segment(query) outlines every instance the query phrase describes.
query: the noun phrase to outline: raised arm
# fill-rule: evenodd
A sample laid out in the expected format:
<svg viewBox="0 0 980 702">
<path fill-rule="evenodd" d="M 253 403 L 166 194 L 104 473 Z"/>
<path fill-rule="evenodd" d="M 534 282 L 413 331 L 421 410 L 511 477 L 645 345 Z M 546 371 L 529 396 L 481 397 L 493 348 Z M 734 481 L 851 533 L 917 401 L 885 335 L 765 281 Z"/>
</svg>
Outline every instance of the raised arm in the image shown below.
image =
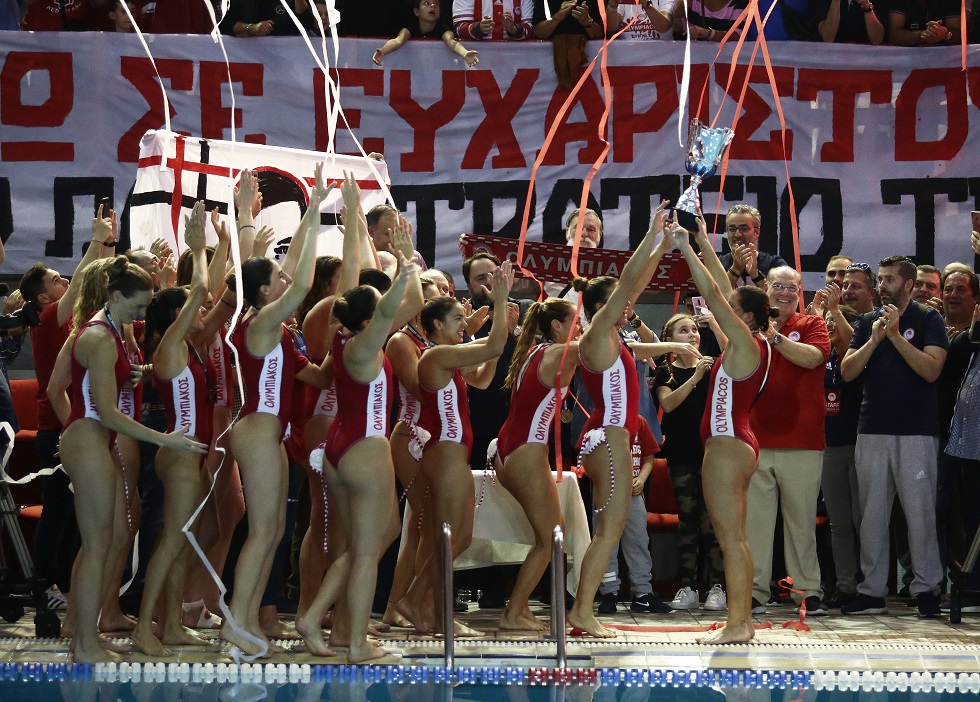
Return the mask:
<svg viewBox="0 0 980 702">
<path fill-rule="evenodd" d="M 632 350 L 636 358 L 641 361 L 670 353 L 677 354 L 681 353 L 693 356 L 700 359 L 702 355 L 698 349 L 689 343 L 665 342 L 660 342 L 646 343 L 642 342 L 640 343 L 628 343 L 629 348 Z"/>
<path fill-rule="evenodd" d="M 705 267 L 718 285 L 723 296 L 727 299 L 733 290 L 728 272 L 721 263 L 708 238 L 705 220 L 700 214 L 697 218 L 698 228 L 695 238 L 701 253 L 701 258 Z"/>
<path fill-rule="evenodd" d="M 106 251 L 110 250 L 115 246 L 118 228 L 115 210 L 109 210 L 109 217 L 103 217 L 103 206 L 100 205 L 97 216 L 92 220 L 92 238 L 89 246 L 75 270 L 68 287 L 58 302 L 57 314 L 59 326 L 63 326 L 71 316 L 80 290 L 82 276 L 80 275 L 91 262 L 106 257 Z"/>
<path fill-rule="evenodd" d="M 341 186 L 341 192 L 344 203 L 342 217 L 344 225 L 343 230 L 344 236 L 342 252 L 342 264 L 336 294 L 342 294 L 357 286 L 362 265 L 363 237 L 368 238 L 367 227 L 360 203 L 360 191 L 355 179 L 352 174 L 345 173 L 343 182 Z"/>
<path fill-rule="evenodd" d="M 393 320 L 398 312 L 407 288 L 411 284 L 418 285 L 418 268 L 414 263 L 399 256 L 399 273 L 394 280 L 391 287 L 379 300 L 373 316 L 365 328 L 346 344 L 345 359 L 355 364 L 368 363 L 377 357 L 389 335 Z M 421 304 L 414 309 L 413 318 L 421 309 Z"/>
<path fill-rule="evenodd" d="M 258 181 L 253 171 L 243 170 L 240 176 L 238 189 L 234 192 L 234 199 L 238 214 L 236 222 L 239 239 L 239 246 L 242 259 L 249 258 L 252 254 L 256 233 L 253 217 L 253 210 L 260 201 L 261 197 L 258 186 Z"/>
<path fill-rule="evenodd" d="M 226 224 L 220 217 L 218 211 L 214 210 L 211 214 L 211 221 L 217 236 L 217 242 L 211 262 L 208 266 L 208 288 L 214 297 L 215 303 L 225 288 L 226 269 L 230 248 L 230 232 Z"/>
<path fill-rule="evenodd" d="M 398 309 L 392 321 L 389 334 L 402 327 L 417 315 L 424 305 L 424 298 L 418 272 L 419 267 L 415 266 L 416 272 L 408 281 Z M 399 224 L 395 229 L 392 238 L 392 251 L 401 260 L 413 262 L 414 249 L 409 231 L 403 224 L 405 220 L 399 217 Z"/>
</svg>

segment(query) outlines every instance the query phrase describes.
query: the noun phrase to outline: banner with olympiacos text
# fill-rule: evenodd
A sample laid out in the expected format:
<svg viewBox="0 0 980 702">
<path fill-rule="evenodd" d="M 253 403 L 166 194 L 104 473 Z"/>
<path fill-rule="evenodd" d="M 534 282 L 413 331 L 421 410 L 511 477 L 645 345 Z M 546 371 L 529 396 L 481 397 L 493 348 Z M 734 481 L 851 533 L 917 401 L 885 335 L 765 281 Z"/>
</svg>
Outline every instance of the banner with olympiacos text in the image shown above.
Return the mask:
<svg viewBox="0 0 980 702">
<path fill-rule="evenodd" d="M 688 180 L 677 123 L 682 104 L 684 139 L 691 114 L 731 127 L 742 86 L 746 88 L 721 194 L 719 175 L 706 179 L 700 190 L 707 219 L 741 201 L 759 207 L 764 222 L 760 248 L 795 261 L 786 163 L 798 214 L 799 258 L 811 288 L 831 256 L 841 252 L 868 263 L 895 252 L 941 266 L 953 260 L 975 261 L 969 245 L 970 210 L 980 210 L 980 48 L 968 48 L 968 71 L 961 70 L 959 47 L 896 47 L 776 43 L 768 45 L 786 131 L 784 141 L 767 70 L 761 61 L 747 71 L 751 45 L 746 45 L 731 76 L 732 45 L 714 62 L 717 45 L 692 44 L 691 89 L 682 96 L 683 42 L 614 41 L 608 50 L 608 120 L 599 132 L 607 100 L 597 65 L 556 127 L 555 118 L 569 94 L 558 88 L 549 43 L 475 43 L 481 63 L 470 70 L 439 41 L 413 40 L 378 67 L 370 61 L 379 41 L 344 39 L 339 44 L 339 65 L 327 64 L 339 83 L 341 115 L 334 146 L 337 153 L 358 154 L 352 131 L 366 151 L 383 153 L 395 203 L 415 226 L 417 248 L 430 263 L 460 276 L 460 233 L 518 237 L 533 166 L 547 135 L 553 136 L 535 178 L 527 240 L 563 243 L 565 217 L 578 203 L 586 176 L 608 140 L 611 147 L 590 188 L 590 204 L 603 213 L 606 248 L 627 249 L 639 242 L 660 199 L 676 200 Z M 2 272 L 18 273 L 40 258 L 67 274 L 81 256 L 95 205 L 106 198 L 118 210 L 127 244 L 143 134 L 164 127 L 162 94 L 150 60 L 134 35 L 0 32 L 0 231 L 8 253 Z M 169 98 L 172 131 L 189 137 L 323 152 L 330 146 L 329 95 L 321 71 L 302 38 L 224 38 L 230 66 L 211 37 L 159 35 L 147 39 Z M 591 42 L 592 56 L 603 44 Z"/>
</svg>

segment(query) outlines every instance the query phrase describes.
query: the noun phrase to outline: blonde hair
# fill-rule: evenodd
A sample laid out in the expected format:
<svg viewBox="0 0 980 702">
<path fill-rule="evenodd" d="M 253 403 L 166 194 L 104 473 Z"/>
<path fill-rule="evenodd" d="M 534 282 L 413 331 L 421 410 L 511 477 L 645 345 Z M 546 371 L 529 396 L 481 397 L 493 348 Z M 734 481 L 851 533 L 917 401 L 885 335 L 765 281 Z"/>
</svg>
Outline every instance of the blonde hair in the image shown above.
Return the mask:
<svg viewBox="0 0 980 702">
<path fill-rule="evenodd" d="M 570 301 L 558 298 L 551 297 L 542 302 L 535 302 L 528 310 L 523 321 L 521 334 L 513 352 L 510 366 L 503 387 L 508 388 L 513 386 L 529 353 L 537 341 L 538 336 L 545 340 L 553 341 L 551 325 L 553 321 L 565 322 L 575 311 L 575 306 Z"/>
<path fill-rule="evenodd" d="M 73 325 L 72 333 L 77 334 L 79 330 L 108 300 L 109 269 L 114 262 L 114 257 L 92 261 L 80 274 L 80 290 L 73 309 Z"/>
</svg>

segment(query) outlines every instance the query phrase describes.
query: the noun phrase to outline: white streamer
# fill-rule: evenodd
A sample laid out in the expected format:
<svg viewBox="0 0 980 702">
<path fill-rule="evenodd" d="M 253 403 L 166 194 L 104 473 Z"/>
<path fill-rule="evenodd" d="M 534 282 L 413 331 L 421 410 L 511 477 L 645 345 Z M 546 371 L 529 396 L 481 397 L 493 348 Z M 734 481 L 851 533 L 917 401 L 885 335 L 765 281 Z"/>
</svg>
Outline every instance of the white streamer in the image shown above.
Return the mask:
<svg viewBox="0 0 980 702">
<path fill-rule="evenodd" d="M 682 148 L 687 148 L 686 140 L 688 128 L 685 122 L 685 114 L 689 97 L 690 78 L 691 70 L 691 47 L 690 28 L 685 34 L 685 44 L 678 114 L 678 137 L 679 143 Z M 689 8 L 687 4 L 687 0 L 679 0 L 684 4 L 685 12 L 685 18 L 689 17 Z"/>
</svg>

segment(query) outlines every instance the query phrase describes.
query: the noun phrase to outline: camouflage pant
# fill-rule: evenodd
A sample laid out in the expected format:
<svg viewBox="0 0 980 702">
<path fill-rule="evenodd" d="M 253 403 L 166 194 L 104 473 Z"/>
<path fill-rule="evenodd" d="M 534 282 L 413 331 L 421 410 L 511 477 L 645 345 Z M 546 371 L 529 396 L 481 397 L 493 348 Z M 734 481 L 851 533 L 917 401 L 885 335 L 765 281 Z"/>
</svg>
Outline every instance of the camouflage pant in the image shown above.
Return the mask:
<svg viewBox="0 0 980 702">
<path fill-rule="evenodd" d="M 724 568 L 722 552 L 714 533 L 704 501 L 701 478 L 701 463 L 668 462 L 668 471 L 678 508 L 678 530 L 679 576 L 681 585 L 697 589 L 700 579 L 711 585 L 716 584 L 724 585 Z M 707 571 L 704 578 L 698 578 L 704 561 L 707 560 Z"/>
</svg>

